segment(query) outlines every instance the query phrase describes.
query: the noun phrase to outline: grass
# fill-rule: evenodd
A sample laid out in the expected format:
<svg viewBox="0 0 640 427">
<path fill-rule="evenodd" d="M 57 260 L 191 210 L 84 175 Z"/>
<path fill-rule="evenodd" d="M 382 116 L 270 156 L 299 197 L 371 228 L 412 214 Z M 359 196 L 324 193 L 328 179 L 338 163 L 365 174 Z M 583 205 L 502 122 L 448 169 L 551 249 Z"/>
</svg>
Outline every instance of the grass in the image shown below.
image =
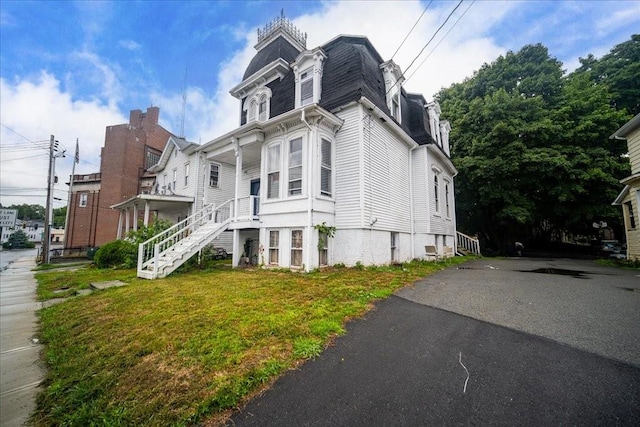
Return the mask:
<svg viewBox="0 0 640 427">
<path fill-rule="evenodd" d="M 41 310 L 41 335 L 48 375 L 32 420 L 35 425 L 211 425 L 223 421 L 228 414 L 287 370 L 295 367 L 304 360 L 318 356 L 337 336 L 345 333 L 345 323 L 371 309 L 374 301 L 388 296 L 401 287 L 442 268 L 463 262 L 464 258 L 456 258 L 437 263 L 415 262 L 393 267 L 358 268 L 335 268 L 304 274 L 285 271 L 253 270 L 232 270 L 218 266 L 204 272 L 195 270 L 153 281 L 137 279 L 133 270 L 98 270 L 94 268 L 37 273 L 39 298 L 46 299 L 61 285 L 80 290 L 89 281 L 120 279 L 130 285 L 98 292 Z"/>
</svg>

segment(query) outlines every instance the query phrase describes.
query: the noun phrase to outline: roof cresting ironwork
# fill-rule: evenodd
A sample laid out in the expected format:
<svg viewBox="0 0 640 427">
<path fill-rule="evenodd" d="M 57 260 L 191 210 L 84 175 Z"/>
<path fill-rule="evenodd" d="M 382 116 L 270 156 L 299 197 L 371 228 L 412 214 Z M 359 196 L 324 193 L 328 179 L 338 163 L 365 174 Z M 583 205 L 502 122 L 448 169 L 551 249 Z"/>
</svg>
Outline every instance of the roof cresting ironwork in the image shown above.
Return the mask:
<svg viewBox="0 0 640 427">
<path fill-rule="evenodd" d="M 269 37 L 280 28 L 306 48 L 307 33 L 304 33 L 297 28 L 293 24 L 289 19 L 285 17 L 284 11 L 282 8 L 280 15 L 271 22 L 265 25 L 263 29 L 257 28 L 258 43 L 260 43 Z"/>
</svg>

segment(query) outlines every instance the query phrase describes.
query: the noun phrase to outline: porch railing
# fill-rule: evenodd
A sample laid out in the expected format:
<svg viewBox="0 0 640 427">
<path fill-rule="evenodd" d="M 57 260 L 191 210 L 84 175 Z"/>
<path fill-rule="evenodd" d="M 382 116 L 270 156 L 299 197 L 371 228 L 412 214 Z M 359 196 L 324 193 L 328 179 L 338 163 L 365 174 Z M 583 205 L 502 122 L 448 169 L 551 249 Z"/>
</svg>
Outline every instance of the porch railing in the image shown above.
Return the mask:
<svg viewBox="0 0 640 427">
<path fill-rule="evenodd" d="M 259 196 L 250 195 L 252 196 L 243 197 L 238 199 L 238 209 L 236 219 L 241 220 L 250 220 L 257 219 L 259 214 L 260 202 Z"/>
<path fill-rule="evenodd" d="M 156 275 L 161 254 L 166 252 L 179 242 L 183 240 L 204 225 L 212 222 L 217 223 L 223 223 L 231 221 L 233 217 L 233 198 L 216 207 L 215 205 L 207 205 L 201 210 L 175 225 L 140 244 L 138 248 L 138 271 L 141 271 L 152 265 L 154 276 Z"/>
<path fill-rule="evenodd" d="M 480 248 L 480 244 L 478 239 L 471 237 L 457 231 L 457 246 L 459 252 L 465 252 L 472 253 L 477 255 L 481 255 Z M 461 248 L 464 251 L 460 251 Z"/>
</svg>

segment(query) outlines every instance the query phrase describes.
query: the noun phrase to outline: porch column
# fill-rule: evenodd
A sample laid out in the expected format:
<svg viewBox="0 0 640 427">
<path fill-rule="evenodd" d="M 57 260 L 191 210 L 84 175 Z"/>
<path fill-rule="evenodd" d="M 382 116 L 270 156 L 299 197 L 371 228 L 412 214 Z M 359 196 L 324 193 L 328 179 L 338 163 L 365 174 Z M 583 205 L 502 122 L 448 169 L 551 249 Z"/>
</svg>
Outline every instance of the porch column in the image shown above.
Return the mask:
<svg viewBox="0 0 640 427">
<path fill-rule="evenodd" d="M 234 228 L 233 233 L 233 242 L 232 263 L 232 267 L 238 267 L 241 255 L 240 250 L 240 230 Z"/>
<path fill-rule="evenodd" d="M 121 209 L 120 208 L 119 215 L 118 225 L 117 232 L 117 238 L 118 240 L 122 239 L 123 212 L 125 212 Z"/>
<path fill-rule="evenodd" d="M 243 161 L 242 150 L 239 144 L 239 141 L 234 138 L 231 140 L 235 140 L 236 145 L 235 154 L 236 158 L 235 181 L 234 209 L 233 216 L 233 220 L 237 222 L 239 204 L 240 190 L 240 185 L 242 177 L 242 167 Z M 234 254 L 237 252 L 234 246 Z"/>
<path fill-rule="evenodd" d="M 138 209 L 137 204 L 134 204 L 133 207 L 133 230 L 136 231 L 137 231 L 138 217 Z"/>
<path fill-rule="evenodd" d="M 125 213 L 126 217 L 125 218 L 125 237 L 128 232 L 129 232 L 130 228 L 130 221 L 129 208 L 126 208 Z"/>
<path fill-rule="evenodd" d="M 144 218 L 143 222 L 145 227 L 147 227 L 148 226 L 150 209 L 150 203 L 147 199 L 145 202 Z"/>
</svg>

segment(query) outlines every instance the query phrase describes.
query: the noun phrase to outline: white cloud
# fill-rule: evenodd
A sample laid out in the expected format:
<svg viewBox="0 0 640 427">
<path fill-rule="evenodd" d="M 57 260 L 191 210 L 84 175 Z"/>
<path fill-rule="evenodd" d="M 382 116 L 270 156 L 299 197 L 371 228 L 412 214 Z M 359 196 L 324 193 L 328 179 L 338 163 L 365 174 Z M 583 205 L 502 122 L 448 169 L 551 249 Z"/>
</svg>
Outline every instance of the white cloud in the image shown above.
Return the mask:
<svg viewBox="0 0 640 427">
<path fill-rule="evenodd" d="M 56 160 L 56 174 L 59 178 L 59 182 L 55 187 L 54 195 L 64 200 L 54 202 L 54 207 L 64 206 L 66 202 L 67 182 L 72 169 L 76 138 L 79 139 L 81 163 L 76 166 L 75 173 L 85 173 L 98 172 L 100 167 L 100 150 L 104 142 L 105 126 L 129 122 L 113 105 L 105 105 L 97 101 L 74 101 L 70 93 L 63 92 L 60 88 L 60 82 L 53 76 L 44 72 L 36 78 L 13 82 L 0 78 L 0 121 L 3 125 L 0 129 L 2 150 L 0 156 L 1 166 L 0 183 L 1 192 L 0 201 L 3 206 L 24 203 L 45 205 L 48 167 L 48 151 L 34 147 L 32 151 L 18 151 L 11 149 L 16 146 L 29 147 L 34 145 L 10 130 L 12 130 L 32 141 L 48 141 L 51 134 L 66 148 L 67 156 Z M 31 192 L 39 197 L 20 197 L 18 188 L 38 188 L 42 190 Z M 37 143 L 39 147 L 47 144 Z"/>
<path fill-rule="evenodd" d="M 324 3 L 322 10 L 293 19 L 294 24 L 308 35 L 307 45 L 310 49 L 322 45 L 341 34 L 363 35 L 368 37 L 385 61 L 391 58 L 410 28 L 406 23 L 414 23 L 423 10 L 423 4 L 417 1 L 398 2 L 338 2 Z M 409 91 L 424 94 L 428 100 L 441 88 L 468 77 L 484 63 L 492 61 L 505 50 L 483 35 L 513 7 L 507 2 L 488 5 L 478 4 L 471 9 L 474 13 L 468 14 L 453 29 L 431 56 L 406 85 Z M 213 108 L 202 119 L 194 135 L 200 135 L 205 142 L 237 127 L 239 122 L 239 101 L 229 95 L 229 90 L 240 82 L 247 65 L 255 54 L 256 32 L 254 27 L 245 33 L 246 45 L 223 65 L 218 76 L 218 88 L 210 104 Z M 455 5 L 446 2 L 444 8 L 428 10 L 394 59 L 404 71 Z M 407 74 L 411 74 L 422 60 L 440 40 L 463 12 L 465 7 L 461 7 Z M 207 111 L 205 106 L 187 108 L 190 112 Z"/>
<path fill-rule="evenodd" d="M 118 44 L 122 47 L 126 49 L 131 51 L 135 51 L 140 50 L 141 46 L 141 45 L 133 40 L 120 40 Z"/>
</svg>

